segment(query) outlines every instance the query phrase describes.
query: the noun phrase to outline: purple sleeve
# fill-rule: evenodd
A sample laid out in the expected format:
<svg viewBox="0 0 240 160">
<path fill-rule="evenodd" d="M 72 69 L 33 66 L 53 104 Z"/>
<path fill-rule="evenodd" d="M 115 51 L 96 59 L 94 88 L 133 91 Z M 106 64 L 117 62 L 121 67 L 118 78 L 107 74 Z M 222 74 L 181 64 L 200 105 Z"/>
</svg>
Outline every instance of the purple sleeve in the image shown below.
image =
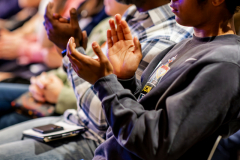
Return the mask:
<svg viewBox="0 0 240 160">
<path fill-rule="evenodd" d="M 18 3 L 18 0 L 1 0 L 0 3 L 0 18 L 5 19 L 6 19 L 14 15 L 19 12 L 22 8 L 21 9 Z"/>
</svg>

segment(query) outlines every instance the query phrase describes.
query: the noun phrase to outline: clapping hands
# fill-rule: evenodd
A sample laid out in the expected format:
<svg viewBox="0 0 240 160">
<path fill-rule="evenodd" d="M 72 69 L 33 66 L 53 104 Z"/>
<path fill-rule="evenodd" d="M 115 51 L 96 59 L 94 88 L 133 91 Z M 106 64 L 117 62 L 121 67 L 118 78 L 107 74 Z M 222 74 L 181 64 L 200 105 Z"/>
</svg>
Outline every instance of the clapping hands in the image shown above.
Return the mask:
<svg viewBox="0 0 240 160">
<path fill-rule="evenodd" d="M 51 3 L 49 3 L 46 9 L 46 12 L 44 17 L 45 19 L 45 23 L 44 23 L 46 31 L 47 31 L 48 38 L 56 45 L 60 48 L 64 50 L 70 37 L 74 37 L 76 41 L 76 45 L 79 46 L 84 46 L 82 47 L 86 49 L 87 43 L 87 35 L 86 31 L 82 31 L 78 23 L 77 12 L 74 8 L 70 10 L 70 21 L 62 17 L 58 14 L 57 13 L 53 13 L 53 4 Z"/>
<path fill-rule="evenodd" d="M 117 26 L 116 30 L 115 25 L 113 18 L 108 21 L 111 28 L 112 29 L 107 31 L 108 55 L 107 53 L 108 58 L 112 65 L 113 66 L 114 74 L 116 74 L 118 78 L 123 79 L 127 79 L 133 77 L 137 69 L 142 58 L 141 47 L 141 45 L 139 41 L 136 37 L 133 39 L 129 28 L 126 22 L 126 21 L 121 20 L 121 17 L 118 13 L 115 17 Z"/>
<path fill-rule="evenodd" d="M 67 48 L 69 53 L 67 54 L 69 58 L 73 68 L 78 75 L 80 77 L 89 82 L 93 84 L 99 79 L 112 73 L 116 74 L 118 78 L 125 79 L 131 78 L 135 73 L 142 58 L 141 47 L 140 43 L 136 37 L 133 39 L 126 21 L 121 20 L 121 15 L 116 15 L 117 30 L 116 30 L 114 21 L 112 18 L 109 22 L 111 29 L 107 33 L 108 53 L 106 57 L 99 46 L 95 41 L 92 45 L 93 50 L 98 57 L 96 60 L 88 56 L 84 55 L 80 53 L 75 49 L 76 45 L 74 41 L 74 38 L 70 38 Z"/>
</svg>

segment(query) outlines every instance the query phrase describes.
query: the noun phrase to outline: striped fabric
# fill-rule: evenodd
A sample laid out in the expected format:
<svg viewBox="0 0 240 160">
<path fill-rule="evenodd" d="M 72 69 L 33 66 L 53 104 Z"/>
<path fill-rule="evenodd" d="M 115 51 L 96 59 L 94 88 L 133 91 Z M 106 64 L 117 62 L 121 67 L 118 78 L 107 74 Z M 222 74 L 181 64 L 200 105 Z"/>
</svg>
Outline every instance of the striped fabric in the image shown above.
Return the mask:
<svg viewBox="0 0 240 160">
<path fill-rule="evenodd" d="M 123 16 L 123 17 L 127 22 L 130 28 L 132 35 L 138 37 L 139 40 L 142 46 L 143 58 L 136 73 L 138 79 L 140 78 L 143 71 L 148 65 L 153 58 L 159 53 L 168 47 L 183 40 L 183 39 L 192 37 L 193 29 L 188 27 L 184 27 L 177 24 L 175 20 L 175 15 L 171 11 L 169 5 L 166 5 L 150 10 L 146 12 L 138 12 L 135 6 L 130 7 Z M 101 103 L 92 87 L 89 83 L 78 77 L 72 68 L 67 56 L 65 56 L 63 60 L 64 65 L 67 69 L 69 79 L 72 83 L 78 103 L 78 111 L 66 111 L 65 118 L 68 122 L 70 118 L 74 123 L 79 124 L 83 123 L 89 128 L 99 135 L 104 135 L 108 127 L 104 114 L 102 110 Z M 91 136 L 91 134 L 86 133 L 86 138 L 97 140 L 96 137 Z M 103 53 L 107 53 L 107 47 L 103 48 Z"/>
</svg>

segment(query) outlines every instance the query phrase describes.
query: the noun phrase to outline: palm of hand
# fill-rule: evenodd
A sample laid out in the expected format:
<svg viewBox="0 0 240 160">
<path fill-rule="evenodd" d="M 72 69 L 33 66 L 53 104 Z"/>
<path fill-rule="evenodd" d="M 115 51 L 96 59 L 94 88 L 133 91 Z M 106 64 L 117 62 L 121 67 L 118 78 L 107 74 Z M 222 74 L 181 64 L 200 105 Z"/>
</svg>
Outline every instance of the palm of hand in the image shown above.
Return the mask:
<svg viewBox="0 0 240 160">
<path fill-rule="evenodd" d="M 138 67 L 138 63 L 135 62 L 141 60 L 141 56 L 138 55 L 140 54 L 134 54 L 135 48 L 133 41 L 134 40 L 121 40 L 119 41 L 113 45 L 113 47 L 109 49 L 108 54 L 108 58 L 112 65 L 114 69 L 113 71 L 117 76 L 119 78 L 124 79 L 131 78 L 134 74 L 136 70 Z"/>
</svg>

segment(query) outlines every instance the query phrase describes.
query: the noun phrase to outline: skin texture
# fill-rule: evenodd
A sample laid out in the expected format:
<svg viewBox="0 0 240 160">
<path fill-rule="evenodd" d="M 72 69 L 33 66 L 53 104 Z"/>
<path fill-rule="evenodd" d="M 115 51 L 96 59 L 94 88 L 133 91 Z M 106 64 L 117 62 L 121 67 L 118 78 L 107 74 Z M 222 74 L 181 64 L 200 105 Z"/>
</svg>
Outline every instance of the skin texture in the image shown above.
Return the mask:
<svg viewBox="0 0 240 160">
<path fill-rule="evenodd" d="M 107 55 L 109 60 L 113 67 L 113 71 L 115 75 L 116 74 L 118 78 L 123 79 L 127 79 L 133 77 L 135 73 L 142 58 L 141 47 L 140 43 L 139 42 L 136 37 L 133 40 L 131 33 L 127 24 L 126 21 L 122 21 L 120 15 L 116 15 L 115 17 L 116 21 L 117 29 L 115 28 L 115 24 L 113 19 L 110 19 L 109 23 L 111 30 L 107 31 L 108 53 Z"/>
<path fill-rule="evenodd" d="M 29 90 L 32 94 L 35 100 L 42 102 L 58 103 L 57 102 L 58 98 L 61 91 L 63 87 L 63 83 L 57 76 L 53 75 L 47 75 L 45 72 L 40 75 L 40 76 L 31 78 L 31 84 L 29 88 Z"/>
<path fill-rule="evenodd" d="M 200 37 L 208 37 L 221 35 L 228 34 L 234 34 L 234 27 L 232 26 L 233 22 L 232 15 L 227 9 L 225 5 L 224 0 L 208 0 L 205 2 L 201 4 L 199 4 L 198 0 L 172 0 L 171 3 L 172 10 L 173 12 L 176 16 L 176 21 L 180 24 L 186 26 L 190 26 L 194 27 L 194 32 L 195 36 Z"/>
<path fill-rule="evenodd" d="M 82 32 L 80 27 L 79 26 L 78 22 L 77 13 L 76 9 L 71 9 L 70 12 L 70 22 L 64 21 L 64 19 L 62 18 L 57 14 L 54 15 L 53 8 L 53 4 L 51 3 L 49 3 L 46 9 L 46 12 L 44 17 L 45 19 L 45 28 L 47 32 L 48 36 L 49 39 L 56 45 L 63 50 L 66 48 L 66 45 L 68 41 L 69 37 L 74 37 L 76 41 L 76 46 L 79 47 L 80 45 L 86 48 L 87 42 L 86 38 L 85 40 L 86 34 L 86 32 L 84 31 Z M 63 21 L 62 23 L 59 21 L 60 17 Z"/>
<path fill-rule="evenodd" d="M 134 75 L 137 69 L 142 57 L 141 48 L 140 42 L 135 38 L 133 39 L 126 21 L 120 20 L 121 16 L 116 14 L 117 27 L 117 31 L 114 26 L 114 21 L 112 18 L 109 22 L 111 29 L 112 30 L 108 30 L 108 47 L 109 51 L 107 57 L 103 54 L 98 44 L 95 41 L 92 46 L 94 51 L 98 57 L 98 59 L 94 59 L 84 55 L 80 53 L 75 50 L 75 45 L 72 37 L 68 44 L 68 56 L 72 64 L 73 68 L 78 75 L 79 76 L 87 81 L 93 85 L 98 79 L 108 75 L 114 73 L 121 79 L 130 78 Z"/>
</svg>

